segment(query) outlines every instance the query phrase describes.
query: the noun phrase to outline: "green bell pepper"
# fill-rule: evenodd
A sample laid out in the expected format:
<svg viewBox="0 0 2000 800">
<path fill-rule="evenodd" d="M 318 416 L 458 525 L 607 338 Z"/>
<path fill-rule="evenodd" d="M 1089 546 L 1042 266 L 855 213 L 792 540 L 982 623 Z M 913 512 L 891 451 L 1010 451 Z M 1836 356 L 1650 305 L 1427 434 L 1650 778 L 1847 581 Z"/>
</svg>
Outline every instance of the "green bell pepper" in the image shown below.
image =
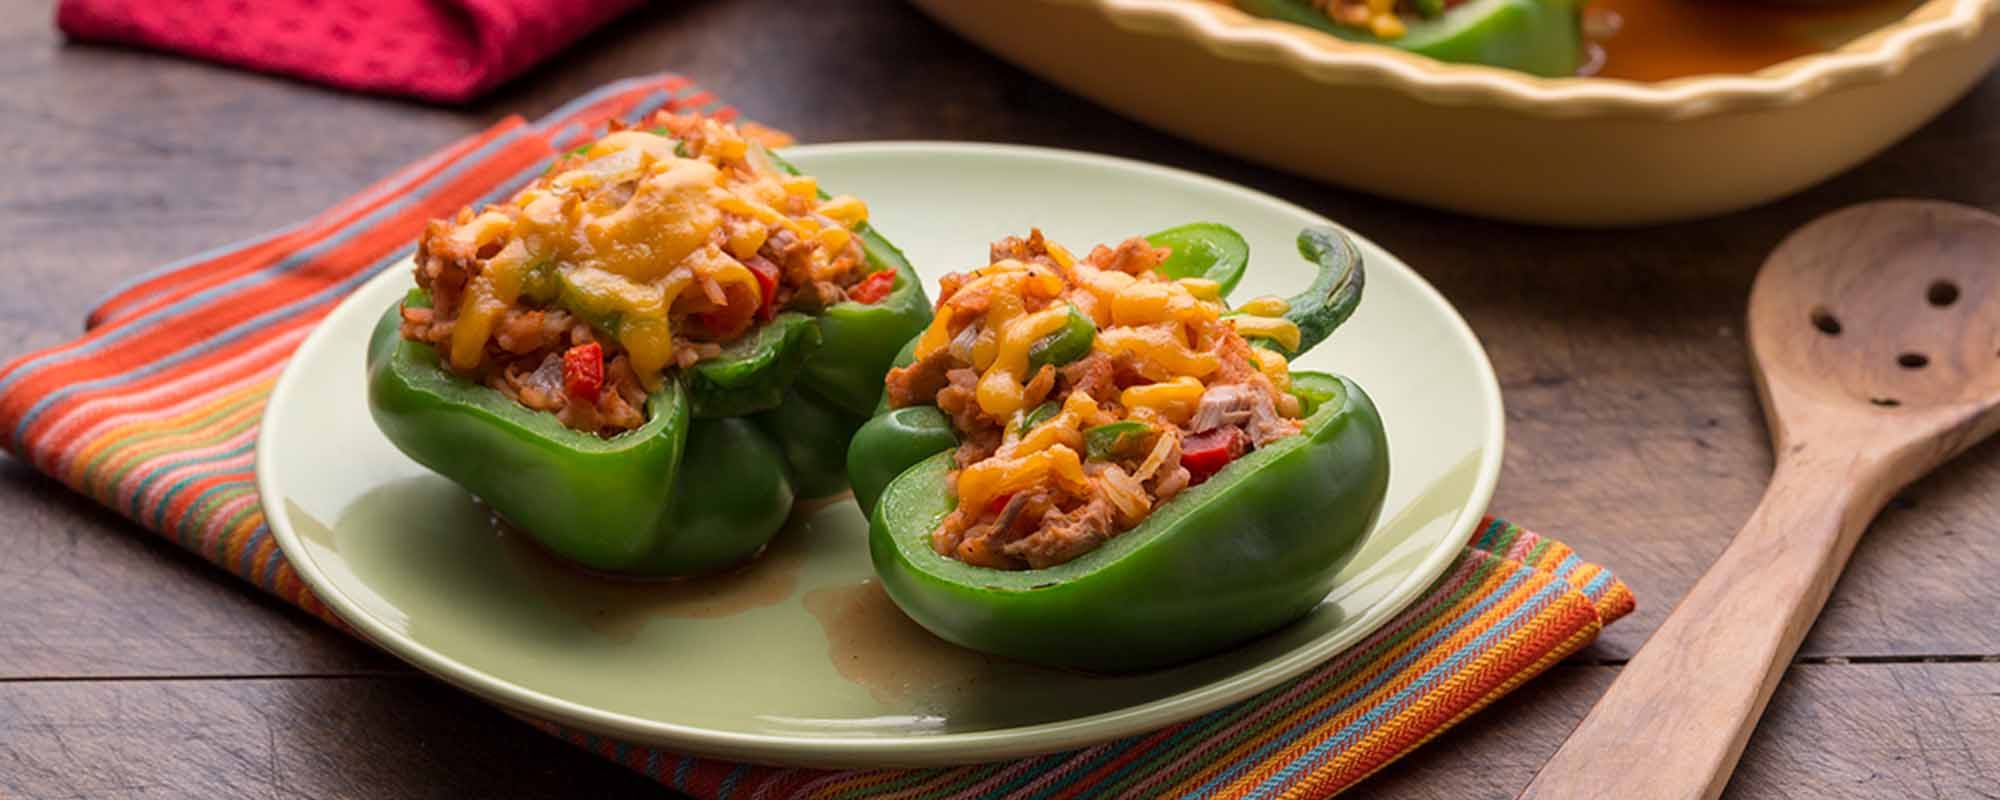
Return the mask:
<svg viewBox="0 0 2000 800">
<path fill-rule="evenodd" d="M 976 567 L 936 553 L 929 537 L 953 506 L 946 484 L 958 438 L 947 416 L 930 405 L 888 409 L 861 427 L 848 450 L 849 477 L 858 503 L 871 516 L 870 553 L 885 590 L 908 615 L 938 636 L 970 648 L 1040 664 L 1098 671 L 1127 671 L 1156 667 L 1205 655 L 1286 624 L 1311 610 L 1331 589 L 1334 576 L 1373 526 L 1387 488 L 1388 452 L 1380 417 L 1364 391 L 1344 377 L 1295 371 L 1291 391 L 1301 402 L 1303 431 L 1249 453 L 1161 506 L 1141 524 L 1071 562 L 1043 569 L 1012 571 Z M 1289 317 L 1302 328 L 1301 353 L 1351 315 L 1362 285 L 1359 252 L 1337 231 L 1310 228 L 1300 234 L 1300 250 L 1319 270 L 1311 287 L 1293 300 Z M 1112 424 L 1086 432 L 1095 449 L 1116 448 L 1139 431 Z"/>
<path fill-rule="evenodd" d="M 1200 657 L 1276 629 L 1310 612 L 1333 588 L 1335 576 L 1374 526 L 1388 482 L 1388 452 L 1378 411 L 1359 387 L 1346 379 L 1308 371 L 1293 374 L 1293 391 L 1310 410 L 1301 433 L 1253 451 L 1161 506 L 1143 522 L 1073 561 L 1045 569 L 1010 571 L 971 566 L 934 551 L 930 534 L 953 507 L 944 484 L 953 463 L 950 451 L 932 455 L 887 484 L 871 519 L 870 556 L 886 593 L 910 617 L 940 637 L 967 648 L 1044 665 L 1103 672 L 1123 672 L 1163 666 Z"/>
<path fill-rule="evenodd" d="M 1084 432 L 1086 458 L 1090 460 L 1109 460 L 1126 453 L 1146 436 L 1153 432 L 1153 428 L 1145 423 L 1134 420 L 1123 420 L 1091 428 Z"/>
<path fill-rule="evenodd" d="M 1288 348 L 1264 338 L 1254 342 L 1293 359 L 1320 343 L 1351 316 L 1358 306 L 1365 283 L 1365 272 L 1359 250 L 1347 236 L 1332 228 L 1306 228 L 1297 236 L 1298 253 L 1316 268 L 1315 276 L 1308 288 L 1287 300 L 1289 309 L 1284 316 L 1301 329 L 1300 347 Z M 847 457 L 850 485 L 863 512 L 869 514 L 888 481 L 929 454 L 956 446 L 956 435 L 943 413 L 919 414 L 908 408 L 890 410 L 884 396 L 875 408 L 875 416 L 862 424 L 849 446 Z M 1183 238 L 1181 253 L 1209 253 L 1240 277 L 1249 250 L 1238 233 L 1224 226 L 1205 223 L 1170 229 Z M 1217 274 L 1217 267 L 1197 256 L 1179 263 L 1188 274 Z M 901 367 L 914 362 L 914 337 L 896 354 L 891 366 Z M 1186 240 L 1200 234 L 1220 240 L 1191 244 Z M 1051 336 L 1076 336 L 1068 328 Z M 1094 323 L 1088 336 L 1095 337 Z"/>
<path fill-rule="evenodd" d="M 864 423 L 851 439 L 847 453 L 847 475 L 857 503 L 865 515 L 874 509 L 884 489 L 895 479 L 913 465 L 935 454 L 954 449 L 959 443 L 948 417 L 933 405 L 921 405 L 888 410 Z"/>
<path fill-rule="evenodd" d="M 892 291 L 875 303 L 842 302 L 826 309 L 815 318 L 820 332 L 820 350 L 804 363 L 799 382 L 854 417 L 856 425 L 870 416 L 883 392 L 883 378 L 900 349 L 923 330 L 931 320 L 932 309 L 919 278 L 903 253 L 865 222 L 856 229 L 866 257 L 867 272 L 893 270 L 897 273 Z M 796 175 L 800 171 L 780 156 L 766 151 L 776 167 Z"/>
<path fill-rule="evenodd" d="M 1575 0 L 1469 0 L 1458 6 L 1436 10 L 1407 23 L 1408 31 L 1397 39 L 1382 40 L 1366 30 L 1337 24 L 1307 0 L 1238 0 L 1237 6 L 1248 13 L 1308 26 L 1347 40 L 1382 44 L 1448 62 L 1485 64 L 1547 77 L 1575 76 L 1585 53 L 1581 28 L 1581 4 Z"/>
<path fill-rule="evenodd" d="M 707 360 L 677 373 L 648 399 L 646 424 L 608 439 L 566 428 L 553 415 L 527 409 L 498 392 L 444 369 L 433 346 L 401 339 L 399 309 L 390 307 L 372 335 L 368 365 L 371 413 L 387 437 L 408 456 L 478 495 L 503 517 L 558 555 L 595 569 L 653 576 L 697 575 L 727 567 L 755 555 L 783 525 L 794 499 L 836 495 L 846 486 L 845 453 L 849 438 L 870 416 L 896 351 L 928 325 L 931 309 L 917 276 L 901 253 L 865 223 L 857 228 L 869 271 L 896 271 L 891 293 L 872 304 L 844 301 L 813 315 L 785 311 Z M 554 276 L 529 282 L 551 294 L 586 291 Z M 585 321 L 610 333 L 621 321 L 586 316 Z M 406 302 L 428 304 L 418 290 Z"/>
<path fill-rule="evenodd" d="M 1029 432 L 1042 423 L 1054 417 L 1061 409 L 1060 405 L 1054 402 L 1045 402 L 1022 414 L 1017 430 L 1022 433 Z"/>
<path fill-rule="evenodd" d="M 1192 223 L 1157 232 L 1144 238 L 1153 246 L 1170 248 L 1173 252 L 1157 269 L 1170 278 L 1202 278 L 1215 281 L 1225 297 L 1233 291 L 1240 279 L 1249 259 L 1249 245 L 1234 228 L 1215 223 Z"/>
<path fill-rule="evenodd" d="M 459 483 L 551 551 L 593 569 L 647 575 L 692 575 L 721 569 L 754 555 L 785 522 L 794 494 L 781 451 L 769 437 L 741 418 L 693 419 L 687 394 L 677 381 L 667 381 L 648 399 L 646 424 L 609 440 L 565 427 L 553 415 L 526 408 L 497 391 L 445 369 L 434 347 L 401 338 L 399 310 L 392 306 L 375 328 L 369 345 L 369 407 L 378 426 L 396 447 L 419 463 Z M 700 465 L 698 469 L 680 470 L 683 461 Z"/>
<path fill-rule="evenodd" d="M 798 312 L 783 312 L 755 331 L 724 347 L 720 354 L 689 367 L 682 376 L 690 397 L 691 413 L 698 418 L 735 417 L 778 407 L 806 364 L 821 350 L 822 334 L 812 317 Z"/>
<path fill-rule="evenodd" d="M 790 468 L 789 472 L 798 496 L 809 499 L 832 496 L 846 490 L 845 455 L 848 443 L 865 419 L 850 413 L 803 386 L 792 386 L 777 407 L 754 414 L 748 419 L 776 442 Z"/>
<path fill-rule="evenodd" d="M 1035 342 L 1029 349 L 1028 362 L 1030 374 L 1045 365 L 1062 366 L 1081 358 L 1089 353 L 1095 339 L 1096 327 L 1094 321 L 1074 306 L 1070 306 L 1063 328 Z"/>
</svg>

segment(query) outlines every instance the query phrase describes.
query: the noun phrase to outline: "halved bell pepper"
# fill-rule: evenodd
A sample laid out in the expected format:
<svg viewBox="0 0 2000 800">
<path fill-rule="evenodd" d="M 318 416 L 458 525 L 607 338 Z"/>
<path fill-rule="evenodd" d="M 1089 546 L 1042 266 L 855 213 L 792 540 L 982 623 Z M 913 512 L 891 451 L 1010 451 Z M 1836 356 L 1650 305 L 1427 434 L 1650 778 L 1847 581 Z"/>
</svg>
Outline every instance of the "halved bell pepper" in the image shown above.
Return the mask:
<svg viewBox="0 0 2000 800">
<path fill-rule="evenodd" d="M 754 555 L 784 523 L 794 496 L 783 453 L 771 438 L 743 418 L 693 419 L 686 390 L 676 381 L 667 381 L 648 399 L 646 424 L 609 440 L 565 427 L 550 413 L 531 410 L 497 391 L 443 368 L 434 347 L 401 338 L 399 309 L 391 307 L 376 326 L 369 345 L 369 408 L 379 428 L 402 452 L 481 498 L 506 520 L 555 553 L 592 569 L 659 576 L 693 575 L 720 569 Z"/>
<path fill-rule="evenodd" d="M 1334 577 L 1374 525 L 1388 483 L 1387 447 L 1378 413 L 1362 390 L 1344 377 L 1297 371 L 1292 390 L 1309 410 L 1302 433 L 1273 443 L 1233 461 L 1209 480 L 1172 498 L 1138 526 L 1071 562 L 1038 570 L 1007 571 L 972 566 L 935 552 L 929 535 L 953 506 L 944 487 L 953 460 L 950 451 L 933 454 L 889 483 L 871 519 L 870 554 L 883 587 L 904 613 L 940 637 L 972 649 L 1038 664 L 1104 672 L 1148 669 L 1197 658 L 1275 629 L 1311 611 L 1334 586 Z"/>
<path fill-rule="evenodd" d="M 1367 30 L 1338 24 L 1307 0 L 1237 0 L 1238 7 L 1251 14 L 1309 26 L 1347 40 L 1387 45 L 1448 62 L 1485 64 L 1547 77 L 1575 76 L 1585 54 L 1581 28 L 1581 4 L 1575 0 L 1467 0 L 1408 23 L 1405 35 L 1383 40 Z"/>
<path fill-rule="evenodd" d="M 1388 481 L 1388 448 L 1380 416 L 1361 388 L 1342 376 L 1293 371 L 1290 391 L 1301 400 L 1303 431 L 1246 454 L 1160 506 L 1143 523 L 1074 560 L 1049 568 L 1009 571 L 969 565 L 934 551 L 930 535 L 954 506 L 946 483 L 957 441 L 949 419 L 933 406 L 890 409 L 861 428 L 849 449 L 849 474 L 859 502 L 871 513 L 870 554 L 885 591 L 903 611 L 934 634 L 968 648 L 1044 665 L 1110 673 L 1149 669 L 1201 657 L 1277 628 L 1306 614 L 1332 590 L 1335 576 L 1375 524 Z M 1294 304 L 1295 322 L 1321 331 L 1303 338 L 1301 350 L 1318 341 L 1354 309 L 1342 292 L 1359 290 L 1360 265 L 1350 242 L 1333 230 L 1308 230 L 1300 235 L 1301 252 L 1318 252 L 1319 278 L 1306 294 L 1328 302 Z"/>
<path fill-rule="evenodd" d="M 864 223 L 857 228 L 870 272 L 894 271 L 894 288 L 873 303 L 841 302 L 814 314 L 782 312 L 714 357 L 677 373 L 649 398 L 645 425 L 608 439 L 566 428 L 550 414 L 527 409 L 498 392 L 442 368 L 434 347 L 401 339 L 399 307 L 390 307 L 371 338 L 368 368 L 371 413 L 390 441 L 414 460 L 467 488 L 515 526 L 558 555 L 593 569 L 653 576 L 691 576 L 725 568 L 755 555 L 783 525 L 795 498 L 835 495 L 845 487 L 844 454 L 851 435 L 869 416 L 896 351 L 928 325 L 931 309 L 917 276 L 902 254 Z M 405 301 L 424 305 L 428 299 L 418 290 Z"/>
<path fill-rule="evenodd" d="M 849 483 L 863 512 L 870 513 L 887 483 L 929 454 L 956 447 L 956 436 L 947 417 L 930 405 L 890 409 L 884 396 L 874 409 L 874 415 L 854 433 L 847 454 Z M 1297 325 L 1302 338 L 1295 349 L 1264 338 L 1252 341 L 1292 359 L 1321 342 L 1352 315 L 1359 304 L 1366 277 L 1358 248 L 1344 234 L 1329 228 L 1307 228 L 1296 237 L 1299 254 L 1316 269 L 1309 287 L 1286 300 L 1285 318 Z M 1172 278 L 1203 277 L 1233 288 L 1248 263 L 1248 245 L 1235 230 L 1212 222 L 1175 227 L 1146 237 L 1152 244 L 1177 248 L 1160 269 Z M 1071 325 L 1051 337 L 1081 338 L 1083 347 L 1060 346 L 1072 359 L 1086 354 L 1095 327 L 1085 319 L 1081 332 Z M 914 361 L 915 337 L 898 350 L 891 366 L 901 367 Z M 1054 343 L 1038 342 L 1037 349 L 1056 350 Z"/>
</svg>

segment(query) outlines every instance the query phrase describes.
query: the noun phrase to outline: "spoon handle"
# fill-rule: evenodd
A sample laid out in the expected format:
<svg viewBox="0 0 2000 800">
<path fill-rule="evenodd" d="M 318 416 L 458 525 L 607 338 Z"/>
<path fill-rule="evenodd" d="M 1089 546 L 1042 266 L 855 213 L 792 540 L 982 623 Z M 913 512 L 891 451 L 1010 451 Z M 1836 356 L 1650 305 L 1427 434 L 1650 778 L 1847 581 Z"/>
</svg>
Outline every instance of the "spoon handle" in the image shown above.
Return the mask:
<svg viewBox="0 0 2000 800">
<path fill-rule="evenodd" d="M 1620 673 L 1615 682 L 1521 795 L 1525 799 L 1687 800 L 1716 798 L 1724 788 L 1772 691 L 1827 598 L 1867 522 L 1894 490 L 1888 471 L 1850 451 L 1820 459 L 1795 448 L 1782 459 L 1756 511 L 1730 545 Z"/>
</svg>

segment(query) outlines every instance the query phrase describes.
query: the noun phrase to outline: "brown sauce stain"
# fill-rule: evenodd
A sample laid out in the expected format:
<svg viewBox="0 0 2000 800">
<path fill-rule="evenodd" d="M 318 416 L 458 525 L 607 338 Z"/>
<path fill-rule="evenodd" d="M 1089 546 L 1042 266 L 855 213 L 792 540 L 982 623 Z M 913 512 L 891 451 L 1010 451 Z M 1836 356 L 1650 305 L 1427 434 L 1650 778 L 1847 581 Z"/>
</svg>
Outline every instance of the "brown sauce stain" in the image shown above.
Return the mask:
<svg viewBox="0 0 2000 800">
<path fill-rule="evenodd" d="M 815 589 L 804 594 L 803 603 L 825 631 L 832 665 L 846 680 L 866 688 L 874 699 L 886 705 L 937 705 L 951 696 L 985 683 L 992 674 L 997 661 L 941 640 L 907 617 L 890 599 L 877 580 L 870 579 L 854 584 Z"/>
<path fill-rule="evenodd" d="M 728 617 L 779 604 L 793 596 L 805 559 L 807 526 L 795 523 L 804 517 L 796 509 L 792 520 L 761 553 L 744 564 L 719 574 L 683 579 L 655 579 L 598 572 L 564 561 L 497 516 L 491 516 L 494 533 L 508 564 L 534 589 L 558 608 L 606 637 L 622 640 L 634 638 L 652 618 L 711 619 Z"/>
<path fill-rule="evenodd" d="M 1751 73 L 1791 59 L 1832 49 L 1848 40 L 1909 14 L 1922 0 L 1868 0 L 1856 3 L 1802 1 L 1796 4 L 1750 0 L 1589 0 L 1585 13 L 1593 44 L 1602 50 L 1594 76 L 1639 81 L 1657 81 L 1696 75 Z"/>
</svg>

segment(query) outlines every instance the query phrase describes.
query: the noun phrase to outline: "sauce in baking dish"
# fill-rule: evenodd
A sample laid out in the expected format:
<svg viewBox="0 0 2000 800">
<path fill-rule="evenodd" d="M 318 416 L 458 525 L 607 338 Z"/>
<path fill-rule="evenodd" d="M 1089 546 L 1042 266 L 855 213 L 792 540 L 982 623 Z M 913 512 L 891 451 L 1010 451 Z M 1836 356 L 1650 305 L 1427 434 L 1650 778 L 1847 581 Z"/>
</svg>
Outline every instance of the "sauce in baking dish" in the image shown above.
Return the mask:
<svg viewBox="0 0 2000 800">
<path fill-rule="evenodd" d="M 1561 8 L 1582 7 L 1583 52 L 1577 74 L 1644 82 L 1700 75 L 1752 73 L 1794 58 L 1831 50 L 1909 14 L 1926 0 L 1573 0 L 1528 0 Z M 1399 46 L 1406 23 L 1416 24 L 1422 15 L 1413 10 L 1428 4 L 1446 17 L 1456 12 L 1490 14 L 1517 21 L 1525 17 L 1500 13 L 1501 5 L 1460 0 L 1295 0 L 1275 3 L 1264 0 L 1210 0 L 1274 17 L 1273 8 L 1293 9 L 1291 13 L 1324 13 L 1332 25 L 1354 30 L 1341 38 Z M 1456 45 L 1452 48 L 1465 56 L 1485 51 L 1518 54 L 1521 47 L 1533 48 L 1536 35 L 1547 41 L 1548 31 L 1534 34 L 1520 24 L 1490 23 L 1488 32 L 1518 39 L 1485 48 Z M 1384 26 L 1382 14 L 1398 15 Z"/>
<path fill-rule="evenodd" d="M 1833 49 L 1869 31 L 1900 19 L 1921 4 L 1923 0 L 1867 0 L 1863 2 L 1817 5 L 1752 2 L 1745 0 L 1588 0 L 1584 23 L 1593 53 L 1585 60 L 1584 74 L 1640 81 L 1656 81 L 1695 75 L 1751 73 L 1796 57 Z"/>
</svg>

